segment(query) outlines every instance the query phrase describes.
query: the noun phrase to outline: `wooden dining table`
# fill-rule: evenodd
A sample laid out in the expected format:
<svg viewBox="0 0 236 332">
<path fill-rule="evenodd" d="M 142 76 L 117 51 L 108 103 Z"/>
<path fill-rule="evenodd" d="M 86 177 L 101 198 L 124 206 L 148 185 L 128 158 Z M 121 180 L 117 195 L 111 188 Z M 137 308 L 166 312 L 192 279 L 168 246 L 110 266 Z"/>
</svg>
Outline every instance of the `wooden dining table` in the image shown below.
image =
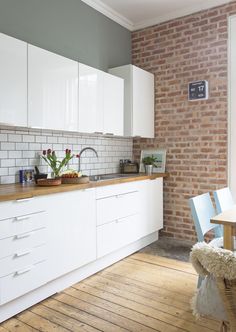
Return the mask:
<svg viewBox="0 0 236 332">
<path fill-rule="evenodd" d="M 233 252 L 234 248 L 234 237 L 233 239 L 235 228 L 236 230 L 236 206 L 235 204 L 232 208 L 221 213 L 212 218 L 211 219 L 211 223 L 222 225 L 223 225 L 223 241 L 224 249 L 232 250 Z"/>
</svg>

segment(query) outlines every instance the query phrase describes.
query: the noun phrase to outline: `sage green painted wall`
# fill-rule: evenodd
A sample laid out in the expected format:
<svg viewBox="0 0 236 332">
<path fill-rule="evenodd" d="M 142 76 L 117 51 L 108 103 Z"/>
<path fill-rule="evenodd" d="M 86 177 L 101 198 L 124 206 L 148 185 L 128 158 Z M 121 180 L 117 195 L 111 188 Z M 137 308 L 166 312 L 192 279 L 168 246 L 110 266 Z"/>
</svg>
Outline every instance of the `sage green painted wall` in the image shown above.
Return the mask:
<svg viewBox="0 0 236 332">
<path fill-rule="evenodd" d="M 100 69 L 105 70 L 110 67 L 131 63 L 131 34 L 128 30 L 96 11 L 79 0 L 0 0 L 0 32 L 7 34 L 37 46 Z"/>
</svg>

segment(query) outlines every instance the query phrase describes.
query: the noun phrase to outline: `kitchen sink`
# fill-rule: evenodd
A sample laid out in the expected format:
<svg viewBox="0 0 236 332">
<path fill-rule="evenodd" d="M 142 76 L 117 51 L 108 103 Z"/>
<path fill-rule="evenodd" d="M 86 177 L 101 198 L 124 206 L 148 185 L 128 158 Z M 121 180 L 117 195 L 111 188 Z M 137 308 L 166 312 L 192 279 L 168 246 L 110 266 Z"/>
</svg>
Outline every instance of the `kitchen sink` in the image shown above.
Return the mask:
<svg viewBox="0 0 236 332">
<path fill-rule="evenodd" d="M 125 178 L 129 177 L 134 176 L 134 174 L 101 174 L 103 175 L 94 175 L 89 177 L 90 179 L 90 181 L 101 181 L 113 179 Z M 136 175 L 138 174 L 135 174 L 135 176 Z"/>
</svg>

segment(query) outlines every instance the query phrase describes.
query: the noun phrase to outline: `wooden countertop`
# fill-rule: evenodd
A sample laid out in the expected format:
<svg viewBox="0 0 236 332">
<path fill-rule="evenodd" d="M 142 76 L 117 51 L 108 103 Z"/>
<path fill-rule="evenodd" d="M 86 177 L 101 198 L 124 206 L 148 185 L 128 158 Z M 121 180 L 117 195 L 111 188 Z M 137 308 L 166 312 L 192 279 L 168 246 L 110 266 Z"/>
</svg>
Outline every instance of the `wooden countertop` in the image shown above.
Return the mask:
<svg viewBox="0 0 236 332">
<path fill-rule="evenodd" d="M 19 199 L 31 198 L 36 196 L 45 195 L 83 189 L 92 188 L 123 183 L 151 179 L 155 179 L 161 177 L 166 177 L 169 175 L 166 173 L 157 173 L 149 176 L 142 173 L 141 174 L 133 175 L 128 177 L 98 181 L 92 181 L 86 184 L 64 184 L 57 186 L 40 187 L 34 184 L 26 185 L 18 184 L 20 183 L 14 184 L 10 184 L 0 185 L 0 202 Z"/>
</svg>

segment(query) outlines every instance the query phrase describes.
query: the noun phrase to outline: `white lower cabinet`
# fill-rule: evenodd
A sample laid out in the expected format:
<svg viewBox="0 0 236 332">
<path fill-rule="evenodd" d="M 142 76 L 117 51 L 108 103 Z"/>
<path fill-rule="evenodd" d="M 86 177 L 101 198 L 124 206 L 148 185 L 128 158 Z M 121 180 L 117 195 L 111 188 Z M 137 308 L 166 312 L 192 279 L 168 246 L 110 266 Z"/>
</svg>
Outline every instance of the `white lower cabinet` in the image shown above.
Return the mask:
<svg viewBox="0 0 236 332">
<path fill-rule="evenodd" d="M 142 181 L 132 183 L 116 185 L 99 189 L 97 192 L 97 257 L 99 258 L 123 247 L 147 235 L 155 232 L 163 228 L 163 188 L 163 178 L 157 178 L 159 179 Z M 115 193 L 113 196 L 111 192 Z"/>
<path fill-rule="evenodd" d="M 140 230 L 140 214 L 135 214 L 129 216 L 114 220 L 107 224 L 102 225 L 97 228 L 97 240 L 98 246 L 97 257 L 99 258 L 119 249 L 137 240 L 142 237 Z"/>
<path fill-rule="evenodd" d="M 25 200 L 4 202 L 0 203 L 0 321 L 1 321 L 37 302 L 50 295 L 96 272 L 133 252 L 157 239 L 157 231 L 163 227 L 163 220 L 162 177 L 154 180 L 137 181 L 133 182 L 47 195 Z M 33 289 L 32 302 L 29 298 Z M 24 294 L 27 299 L 24 303 Z M 55 281 L 56 286 L 51 287 Z"/>
<path fill-rule="evenodd" d="M 49 259 L 50 279 L 54 279 L 62 275 L 72 271 L 96 259 L 96 222 L 95 189 L 87 189 L 70 192 L 57 194 L 48 196 L 47 208 L 49 220 L 48 219 L 50 239 L 48 246 L 49 250 Z"/>
</svg>

